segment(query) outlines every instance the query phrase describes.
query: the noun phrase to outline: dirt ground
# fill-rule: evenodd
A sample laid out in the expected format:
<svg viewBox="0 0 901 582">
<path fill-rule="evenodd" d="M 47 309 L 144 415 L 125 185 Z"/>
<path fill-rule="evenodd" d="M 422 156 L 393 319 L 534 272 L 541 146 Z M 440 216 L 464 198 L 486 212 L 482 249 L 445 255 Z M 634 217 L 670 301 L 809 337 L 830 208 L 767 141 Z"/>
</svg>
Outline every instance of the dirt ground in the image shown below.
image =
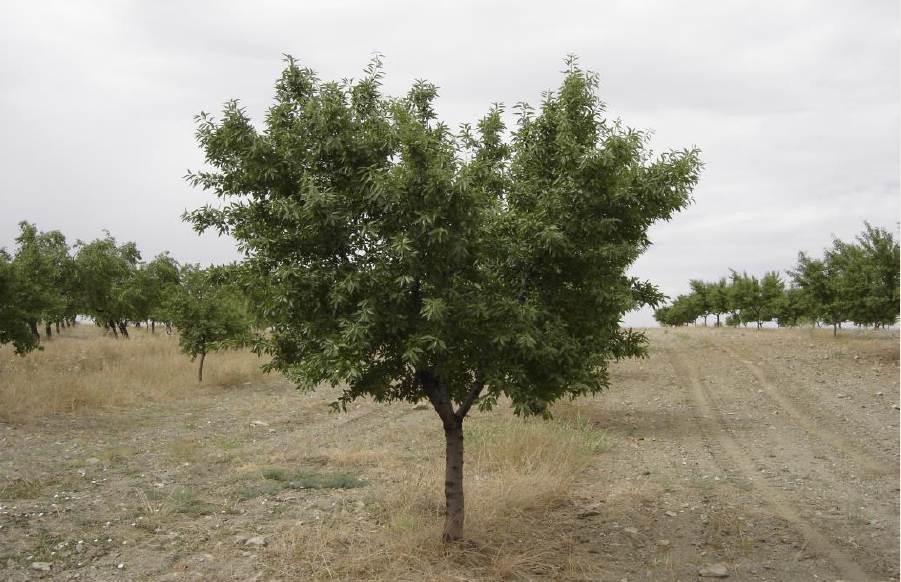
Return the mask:
<svg viewBox="0 0 901 582">
<path fill-rule="evenodd" d="M 651 358 L 612 365 L 612 388 L 600 396 L 560 406 L 558 414 L 606 430 L 604 442 L 565 499 L 528 524 L 529 544 L 540 549 L 527 564 L 506 556 L 508 567 L 486 570 L 477 577 L 464 568 L 446 579 L 583 580 L 696 580 L 707 565 L 724 565 L 730 580 L 899 580 L 899 332 L 843 330 L 835 339 L 825 330 L 690 329 L 649 330 Z M 293 565 L 285 552 L 287 532 L 307 529 L 327 534 L 327 524 L 346 524 L 375 535 L 387 526 L 376 510 L 380 498 L 399 487 L 398 467 L 428 470 L 436 480 L 443 469 L 441 432 L 433 411 L 363 402 L 338 415 L 328 412 L 333 392 L 299 393 L 280 380 L 268 384 L 244 386 L 188 400 L 186 405 L 84 413 L 19 424 L 0 424 L 0 580 L 291 580 L 343 578 L 323 567 Z M 303 473 L 289 478 L 277 473 L 282 467 Z M 284 487 L 287 478 L 307 485 Z M 381 579 L 377 570 L 365 577 Z"/>
</svg>

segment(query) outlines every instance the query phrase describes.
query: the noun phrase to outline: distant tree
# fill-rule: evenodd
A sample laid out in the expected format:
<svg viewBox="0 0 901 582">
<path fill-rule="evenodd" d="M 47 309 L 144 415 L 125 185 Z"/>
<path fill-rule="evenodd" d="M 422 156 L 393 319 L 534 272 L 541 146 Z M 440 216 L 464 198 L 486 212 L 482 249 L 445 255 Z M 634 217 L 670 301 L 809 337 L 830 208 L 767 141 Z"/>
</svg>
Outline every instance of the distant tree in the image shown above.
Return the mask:
<svg viewBox="0 0 901 582">
<path fill-rule="evenodd" d="M 463 422 L 472 405 L 488 410 L 506 396 L 518 415 L 546 414 L 555 399 L 596 393 L 608 385 L 608 360 L 645 354 L 645 336 L 619 327 L 622 314 L 635 306 L 662 302 L 656 287 L 626 275 L 628 268 L 648 246 L 648 226 L 686 206 L 700 168 L 695 150 L 649 158 L 645 135 L 608 121 L 596 93 L 597 79 L 570 60 L 560 91 L 546 94 L 539 113 L 520 104 L 517 126 L 507 142 L 501 107 L 495 106 L 473 129 L 466 126 L 458 137 L 436 119 L 436 86 L 418 81 L 403 99 L 381 96 L 379 62 L 374 62 L 359 82 L 325 83 L 290 60 L 276 87 L 276 98 L 259 133 L 236 102 L 227 104 L 221 123 L 201 114 L 197 135 L 212 170 L 189 175 L 192 182 L 234 201 L 220 208 L 206 207 L 187 215 L 199 231 L 212 229 L 231 234 L 245 253 L 246 284 L 254 289 L 253 310 L 273 325 L 255 341 L 255 350 L 273 356 L 269 368 L 281 370 L 304 388 L 327 382 L 343 388 L 338 407 L 367 395 L 378 401 L 430 401 L 443 425 L 446 440 L 445 541 L 460 539 L 463 531 Z"/>
<path fill-rule="evenodd" d="M 707 318 L 712 312 L 712 306 L 710 298 L 710 285 L 698 279 L 693 279 L 688 282 L 691 290 L 692 299 L 699 317 L 703 317 L 705 327 L 707 324 Z"/>
<path fill-rule="evenodd" d="M 38 347 L 38 338 L 29 327 L 29 313 L 22 304 L 25 294 L 22 288 L 22 282 L 17 276 L 17 271 L 11 262 L 11 258 L 4 249 L 0 249 L 0 344 L 12 343 L 16 353 L 22 355 Z"/>
<path fill-rule="evenodd" d="M 151 323 L 151 332 L 155 333 L 155 322 L 162 322 L 168 324 L 172 322 L 171 305 L 180 284 L 180 265 L 167 253 L 162 253 L 146 265 L 146 271 L 150 279 L 149 303 L 150 302 L 149 316 Z"/>
<path fill-rule="evenodd" d="M 250 317 L 247 312 L 246 301 L 234 287 L 217 281 L 213 271 L 200 269 L 196 266 L 186 266 L 180 275 L 181 283 L 171 300 L 171 304 L 168 309 L 173 323 L 179 331 L 179 344 L 182 352 L 190 356 L 192 362 L 199 357 L 198 380 L 202 382 L 205 357 L 209 352 L 240 343 L 250 332 Z"/>
<path fill-rule="evenodd" d="M 775 302 L 775 309 L 774 313 L 776 321 L 780 327 L 794 327 L 798 326 L 807 311 L 804 302 L 804 293 L 801 289 L 794 287 L 786 288 L 777 302 Z"/>
<path fill-rule="evenodd" d="M 34 224 L 23 221 L 19 223 L 20 233 L 16 239 L 17 249 L 12 263 L 21 296 L 18 304 L 27 317 L 29 326 L 34 336 L 40 340 L 37 324 L 42 320 L 45 324 L 45 333 L 48 337 L 52 334 L 51 325 L 64 317 L 67 305 L 67 301 L 64 292 L 66 271 L 69 259 L 69 249 L 64 237 L 59 231 L 39 232 Z"/>
<path fill-rule="evenodd" d="M 117 245 L 115 239 L 107 233 L 105 237 L 88 243 L 79 241 L 76 245 L 77 251 L 75 261 L 85 313 L 93 318 L 97 324 L 107 328 L 116 337 L 119 333 L 128 338 L 127 324 L 129 317 L 135 317 L 134 301 L 135 295 L 133 280 L 141 258 L 135 244 L 131 242 Z"/>
<path fill-rule="evenodd" d="M 708 292 L 708 297 L 710 313 L 716 315 L 716 327 L 720 326 L 720 316 L 729 312 L 729 299 L 728 282 L 724 277 L 713 283 L 709 283 Z"/>
<path fill-rule="evenodd" d="M 815 321 L 822 321 L 833 326 L 833 332 L 837 334 L 837 327 L 845 318 L 847 311 L 847 304 L 844 292 L 844 274 L 836 265 L 835 256 L 827 260 L 814 259 L 801 252 L 798 257 L 798 264 L 790 273 L 796 286 L 803 291 L 803 301 L 809 317 Z"/>
<path fill-rule="evenodd" d="M 855 243 L 838 245 L 847 264 L 849 295 L 849 316 L 852 321 L 861 324 L 870 324 L 876 326 L 893 324 L 898 320 L 901 282 L 899 282 L 899 244 L 889 232 L 884 229 L 872 227 L 869 223 L 865 223 L 865 231 L 857 236 Z"/>
</svg>

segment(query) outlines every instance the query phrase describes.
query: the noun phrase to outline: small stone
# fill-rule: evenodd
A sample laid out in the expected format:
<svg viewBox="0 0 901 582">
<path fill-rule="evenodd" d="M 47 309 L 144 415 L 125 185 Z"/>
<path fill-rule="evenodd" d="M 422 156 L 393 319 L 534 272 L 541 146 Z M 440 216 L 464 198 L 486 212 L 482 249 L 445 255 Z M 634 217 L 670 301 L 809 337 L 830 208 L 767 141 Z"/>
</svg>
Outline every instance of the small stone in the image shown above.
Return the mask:
<svg viewBox="0 0 901 582">
<path fill-rule="evenodd" d="M 93 458 L 93 457 L 85 460 L 85 464 L 90 465 L 95 465 L 100 463 L 100 460 L 97 458 Z"/>
<path fill-rule="evenodd" d="M 699 569 L 699 577 L 720 578 L 724 578 L 729 576 L 726 566 L 720 562 L 715 564 L 706 564 Z"/>
<path fill-rule="evenodd" d="M 642 475 L 647 476 L 651 474 L 650 470 L 644 470 L 642 473 Z"/>
<path fill-rule="evenodd" d="M 268 427 L 270 425 L 266 422 L 261 420 L 255 420 L 250 422 L 251 425 L 254 426 L 264 427 Z"/>
<path fill-rule="evenodd" d="M 657 545 L 663 547 L 669 547 L 671 544 L 670 540 L 666 540 L 665 539 L 661 540 L 657 540 Z"/>
<path fill-rule="evenodd" d="M 581 519 L 595 516 L 600 515 L 600 511 L 593 509 L 588 509 L 581 512 L 576 516 Z"/>
<path fill-rule="evenodd" d="M 245 541 L 245 545 L 259 547 L 266 546 L 267 544 L 265 537 L 261 536 L 257 536 L 249 538 Z"/>
<path fill-rule="evenodd" d="M 623 529 L 624 532 L 629 534 L 632 535 L 637 535 L 638 533 L 638 529 L 634 527 L 627 527 Z"/>
<path fill-rule="evenodd" d="M 121 570 L 125 568 L 125 564 L 123 563 L 119 563 L 116 568 Z"/>
<path fill-rule="evenodd" d="M 883 396 L 883 392 L 879 391 L 877 393 L 876 391 L 876 396 Z"/>
<path fill-rule="evenodd" d="M 424 403 L 416 403 L 411 409 L 417 411 L 428 410 L 429 408 L 428 404 Z"/>
<path fill-rule="evenodd" d="M 84 543 L 80 541 L 76 543 L 75 548 L 75 552 L 78 553 L 83 553 L 84 551 Z"/>
<path fill-rule="evenodd" d="M 670 517 L 677 517 L 678 513 L 672 511 L 668 511 L 664 514 Z"/>
<path fill-rule="evenodd" d="M 52 567 L 52 564 L 48 562 L 32 562 L 31 569 L 39 571 L 51 571 Z"/>
</svg>

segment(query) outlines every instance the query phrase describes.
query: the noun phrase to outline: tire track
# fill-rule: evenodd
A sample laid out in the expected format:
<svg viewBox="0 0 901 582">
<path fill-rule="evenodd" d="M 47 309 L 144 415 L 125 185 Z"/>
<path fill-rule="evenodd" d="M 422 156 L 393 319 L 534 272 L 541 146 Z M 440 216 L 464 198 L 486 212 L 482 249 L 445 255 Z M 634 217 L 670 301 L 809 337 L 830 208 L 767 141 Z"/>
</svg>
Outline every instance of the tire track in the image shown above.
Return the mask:
<svg viewBox="0 0 901 582">
<path fill-rule="evenodd" d="M 897 473 L 891 468 L 893 463 L 877 460 L 856 446 L 847 438 L 833 428 L 839 423 L 834 423 L 832 429 L 826 430 L 814 419 L 802 410 L 773 384 L 767 378 L 763 371 L 752 362 L 743 357 L 731 347 L 722 346 L 722 350 L 731 358 L 740 362 L 758 381 L 768 396 L 784 410 L 809 434 L 848 456 L 868 474 L 876 476 L 892 476 L 896 484 L 899 479 Z"/>
<path fill-rule="evenodd" d="M 830 560 L 844 580 L 862 581 L 872 579 L 860 565 L 818 531 L 792 507 L 785 497 L 760 477 L 754 463 L 745 450 L 728 431 L 728 424 L 711 403 L 709 395 L 701 383 L 697 370 L 680 352 L 672 351 L 668 355 L 675 371 L 690 392 L 699 412 L 699 423 L 705 431 L 725 452 L 738 470 L 776 515 L 794 525 L 805 536 L 807 546 Z"/>
</svg>

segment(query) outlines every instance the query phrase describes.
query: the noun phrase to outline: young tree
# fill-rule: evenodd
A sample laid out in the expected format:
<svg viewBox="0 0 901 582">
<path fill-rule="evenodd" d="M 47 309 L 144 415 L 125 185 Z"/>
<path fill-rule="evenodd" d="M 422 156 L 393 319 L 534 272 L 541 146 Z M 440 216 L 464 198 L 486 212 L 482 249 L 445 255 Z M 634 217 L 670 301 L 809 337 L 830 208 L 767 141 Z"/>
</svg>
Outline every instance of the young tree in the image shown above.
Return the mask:
<svg viewBox="0 0 901 582">
<path fill-rule="evenodd" d="M 597 77 L 580 69 L 571 57 L 560 91 L 545 94 L 539 113 L 522 103 L 511 140 L 506 141 L 501 106 L 494 106 L 473 130 L 466 125 L 457 137 L 436 119 L 436 86 L 419 80 L 402 99 L 380 94 L 381 66 L 376 58 L 359 82 L 323 82 L 289 58 L 262 131 L 258 131 L 235 101 L 226 105 L 221 122 L 201 113 L 197 136 L 211 170 L 189 174 L 190 181 L 232 202 L 220 208 L 206 207 L 186 215 L 198 231 L 213 229 L 234 236 L 245 255 L 245 284 L 254 289 L 253 310 L 272 323 L 268 332 L 255 340 L 255 351 L 272 355 L 270 366 L 309 389 L 324 381 L 345 386 L 338 407 L 366 394 L 378 401 L 430 401 L 443 425 L 446 443 L 444 540 L 459 540 L 463 531 L 463 422 L 472 406 L 489 409 L 507 395 L 517 415 L 545 414 L 556 399 L 597 393 L 608 385 L 608 360 L 645 354 L 645 336 L 618 326 L 623 313 L 637 305 L 657 305 L 663 298 L 653 285 L 627 276 L 625 271 L 648 246 L 647 229 L 687 205 L 700 168 L 696 150 L 668 153 L 652 161 L 645 147 L 647 136 L 606 120 L 602 103 L 596 97 Z"/>
<path fill-rule="evenodd" d="M 249 333 L 249 325 L 250 319 L 247 313 L 245 301 L 237 292 L 235 288 L 217 281 L 212 271 L 201 269 L 197 266 L 186 266 L 180 277 L 181 284 L 172 298 L 172 302 L 168 309 L 174 324 L 179 329 L 179 344 L 182 352 L 190 356 L 193 362 L 199 355 L 198 381 L 202 381 L 204 361 L 208 352 L 220 349 L 224 343 L 230 340 L 234 343 Z"/>
</svg>

